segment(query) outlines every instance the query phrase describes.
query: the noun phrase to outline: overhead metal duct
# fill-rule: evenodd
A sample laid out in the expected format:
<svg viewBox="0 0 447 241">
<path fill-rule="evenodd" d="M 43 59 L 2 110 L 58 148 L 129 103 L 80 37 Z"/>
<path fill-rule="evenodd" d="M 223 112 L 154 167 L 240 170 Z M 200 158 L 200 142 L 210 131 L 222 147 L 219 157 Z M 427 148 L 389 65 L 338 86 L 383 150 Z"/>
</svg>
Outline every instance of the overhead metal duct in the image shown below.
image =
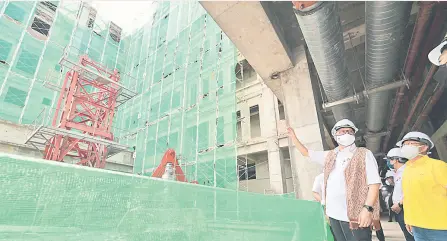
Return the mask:
<svg viewBox="0 0 447 241">
<path fill-rule="evenodd" d="M 345 62 L 345 50 L 341 22 L 338 13 L 338 7 L 336 2 L 298 2 L 293 2 L 295 7 L 296 16 L 311 56 L 316 68 L 325 93 L 329 101 L 336 101 L 347 97 L 351 91 L 348 75 L 347 66 Z M 351 118 L 352 112 L 348 104 L 343 104 L 332 107 L 332 110 L 337 121 L 344 118 Z"/>
<path fill-rule="evenodd" d="M 426 38 L 425 33 L 430 24 L 431 17 L 433 14 L 433 9 L 437 2 L 420 2 L 417 19 L 415 24 L 407 54 L 406 61 L 404 65 L 404 73 L 407 78 L 410 78 L 412 74 L 414 69 L 413 67 L 416 62 L 417 57 L 420 52 L 420 48 L 422 41 Z M 386 152 L 391 136 L 391 133 L 396 126 L 398 115 L 399 114 L 406 90 L 406 87 L 401 87 L 396 95 L 396 99 L 391 113 L 389 122 L 388 127 L 388 131 L 390 134 L 386 136 L 382 146 L 382 151 Z"/>
<path fill-rule="evenodd" d="M 374 2 L 366 2 L 366 68 L 365 72 L 366 76 L 366 87 L 369 89 L 375 88 L 390 83 L 393 79 L 397 77 L 400 69 L 399 62 L 399 56 L 400 48 L 408 20 L 411 8 L 411 2 L 394 2 L 376 1 Z M 388 113 L 391 94 L 390 90 L 377 93 L 369 94 L 366 124 L 369 134 L 373 134 L 383 131 Z M 375 153 L 380 151 L 381 135 L 371 135 L 367 140 L 367 148 Z"/>
</svg>

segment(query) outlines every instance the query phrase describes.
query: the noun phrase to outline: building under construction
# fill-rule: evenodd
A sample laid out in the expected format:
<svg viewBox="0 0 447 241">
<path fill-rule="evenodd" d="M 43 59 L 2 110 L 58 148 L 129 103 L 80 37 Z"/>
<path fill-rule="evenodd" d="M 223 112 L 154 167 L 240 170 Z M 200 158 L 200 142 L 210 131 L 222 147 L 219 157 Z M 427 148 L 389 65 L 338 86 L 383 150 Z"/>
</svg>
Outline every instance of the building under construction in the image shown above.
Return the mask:
<svg viewBox="0 0 447 241">
<path fill-rule="evenodd" d="M 134 30 L 132 34 L 125 36 L 121 28 L 112 22 L 105 22 L 97 15 L 97 11 L 86 3 L 72 2 L 11 2 L 2 6 L 2 28 L 11 33 L 1 39 L 2 59 L 2 107 L 1 116 L 3 120 L 19 124 L 32 124 L 33 129 L 27 138 L 26 143 L 39 149 L 48 145 L 56 131 L 52 127 L 69 129 L 73 132 L 89 133 L 97 139 L 104 138 L 115 143 L 107 143 L 109 156 L 119 151 L 132 152 L 133 173 L 150 176 L 159 164 L 166 150 L 170 148 L 175 150 L 188 179 L 213 186 L 225 187 L 231 184 L 236 188 L 236 143 L 235 79 L 236 49 L 216 24 L 197 3 L 158 3 L 155 13 L 142 28 Z M 98 110 L 88 105 L 98 106 L 98 103 L 87 103 L 86 99 L 100 99 L 97 94 L 106 90 L 91 82 L 88 78 L 98 79 L 97 73 L 118 70 L 119 85 L 110 87 L 116 92 L 116 113 L 106 113 L 111 116 L 109 131 L 113 136 L 101 134 L 101 130 L 94 123 L 105 123 L 106 119 L 94 120 L 85 116 Z M 84 65 L 82 71 L 88 72 L 85 83 L 79 88 L 90 94 L 83 96 L 74 95 L 80 101 L 75 108 L 77 113 L 69 117 L 63 116 L 65 95 L 69 96 L 69 82 L 65 81 L 67 72 L 79 69 L 78 65 Z M 86 61 L 95 62 L 101 69 L 89 68 L 79 61 L 82 56 L 86 56 Z M 66 118 L 75 123 L 61 124 Z M 68 106 L 75 100 L 67 100 Z M 80 156 L 67 155 L 72 159 Z M 62 95 L 62 104 L 57 102 Z M 219 176 L 214 174 L 214 165 Z M 96 128 L 86 132 L 85 128 Z"/>
<path fill-rule="evenodd" d="M 129 31 L 101 17 L 89 1 L 1 1 L 0 6 L 0 110 L 0 156 L 2 201 L 0 240 L 301 240 L 310 241 L 331 240 L 319 203 L 306 201 L 312 199 L 312 182 L 322 169 L 300 155 L 287 138 L 286 127 L 292 126 L 305 144 L 314 150 L 330 150 L 336 145 L 329 131 L 337 120 L 349 117 L 359 128 L 356 143 L 374 152 L 382 171 L 386 168 L 381 157 L 408 130 L 422 130 L 431 136 L 436 145 L 432 155 L 447 160 L 446 100 L 443 83 L 432 78 L 437 70 L 425 57 L 446 33 L 447 9 L 445 3 L 431 2 L 226 2 L 153 2 L 143 26 Z"/>
</svg>

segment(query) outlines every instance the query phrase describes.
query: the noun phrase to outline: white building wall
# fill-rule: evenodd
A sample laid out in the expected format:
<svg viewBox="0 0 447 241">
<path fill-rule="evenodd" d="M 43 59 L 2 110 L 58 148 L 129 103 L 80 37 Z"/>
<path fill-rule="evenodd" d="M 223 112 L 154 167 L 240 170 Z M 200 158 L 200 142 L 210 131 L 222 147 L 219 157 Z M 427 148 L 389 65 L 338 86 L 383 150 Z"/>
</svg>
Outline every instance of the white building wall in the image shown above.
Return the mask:
<svg viewBox="0 0 447 241">
<path fill-rule="evenodd" d="M 253 72 L 244 71 L 244 81 L 237 84 L 236 96 L 238 100 L 237 110 L 240 111 L 240 130 L 238 138 L 238 155 L 243 161 L 247 157 L 256 164 L 256 179 L 240 181 L 240 190 L 245 191 L 261 193 L 282 193 L 293 192 L 293 184 L 292 171 L 290 165 L 290 159 L 285 158 L 280 162 L 280 156 L 289 156 L 288 151 L 287 129 L 285 120 L 280 120 L 280 118 L 277 98 L 273 94 L 273 98 L 263 98 L 262 94 L 265 87 L 269 91 L 271 90 L 262 83 L 262 79 Z M 277 177 L 275 181 L 271 180 L 271 173 L 269 170 L 269 145 L 270 147 L 270 158 L 275 158 L 274 163 L 282 163 L 281 166 L 270 166 L 270 168 L 276 168 L 275 173 L 281 173 L 280 167 L 283 169 L 283 175 L 279 178 L 284 178 L 284 188 L 278 187 L 280 182 Z M 259 114 L 254 115 L 250 115 L 250 106 L 259 105 Z M 266 125 L 275 129 L 265 132 Z M 272 151 L 278 152 L 279 149 L 281 153 L 276 153 L 272 155 Z M 267 106 L 275 110 L 265 109 Z M 263 114 L 263 111 L 268 111 L 268 114 Z M 278 189 L 276 191 L 272 190 L 272 184 L 274 189 Z M 267 142 L 270 141 L 270 146 Z M 273 145 L 271 143 L 278 143 Z"/>
</svg>

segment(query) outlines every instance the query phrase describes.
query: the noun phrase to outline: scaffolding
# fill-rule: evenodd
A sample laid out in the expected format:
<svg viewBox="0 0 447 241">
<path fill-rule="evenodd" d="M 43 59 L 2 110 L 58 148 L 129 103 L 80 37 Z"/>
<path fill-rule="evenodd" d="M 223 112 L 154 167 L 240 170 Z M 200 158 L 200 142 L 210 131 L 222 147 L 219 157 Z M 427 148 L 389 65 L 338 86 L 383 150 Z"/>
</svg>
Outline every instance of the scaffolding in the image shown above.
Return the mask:
<svg viewBox="0 0 447 241">
<path fill-rule="evenodd" d="M 181 3 L 177 2 L 161 2 L 158 6 L 153 22 L 150 27 L 144 27 L 133 34 L 129 49 L 130 55 L 135 56 L 129 63 L 132 75 L 138 79 L 143 78 L 147 81 L 128 83 L 140 91 L 138 96 L 127 102 L 117 114 L 118 124 L 121 130 L 119 137 L 121 143 L 135 148 L 134 173 L 150 176 L 159 164 L 166 150 L 170 148 L 176 151 L 180 166 L 184 171 L 187 180 L 197 180 L 198 184 L 236 189 L 237 184 L 236 163 L 235 102 L 235 82 L 234 67 L 236 63 L 235 48 L 228 38 L 202 8 L 198 2 Z"/>
<path fill-rule="evenodd" d="M 45 145 L 44 159 L 62 162 L 68 156 L 79 159 L 77 164 L 100 168 L 104 168 L 108 157 L 129 148 L 113 141 L 114 137 L 111 130 L 116 108 L 136 95 L 119 83 L 120 77 L 116 69 L 112 71 L 89 59 L 85 54 L 80 59 L 78 63 L 74 63 L 64 57 L 60 60 L 59 64 L 69 69 L 60 90 L 59 97 L 51 128 L 41 125 L 36 128 L 25 142 L 35 147 Z"/>
<path fill-rule="evenodd" d="M 148 21 L 145 25 L 126 34 L 117 24 L 103 20 L 89 4 L 84 2 L 40 2 L 34 1 L 14 2 L 0 2 L 0 30 L 11 34 L 0 36 L 0 118 L 19 124 L 35 124 L 36 117 L 43 112 L 41 119 L 32 131 L 39 129 L 46 132 L 54 132 L 51 119 L 59 110 L 57 104 L 62 86 L 65 74 L 84 55 L 108 69 L 120 69 L 120 84 L 128 89 L 127 93 L 134 92 L 135 96 L 122 93 L 117 100 L 117 109 L 111 131 L 114 135 L 113 140 L 123 147 L 128 145 L 134 153 L 134 173 L 142 175 L 151 176 L 167 149 L 174 149 L 187 180 L 197 180 L 198 184 L 235 189 L 237 185 L 237 167 L 235 75 L 236 48 L 198 2 L 177 2 L 161 1 L 152 3 L 155 15 L 146 15 Z M 41 148 L 43 140 L 52 136 L 44 133 L 44 137 L 33 134 L 41 138 L 35 145 Z M 59 63 L 62 55 L 65 61 Z"/>
</svg>

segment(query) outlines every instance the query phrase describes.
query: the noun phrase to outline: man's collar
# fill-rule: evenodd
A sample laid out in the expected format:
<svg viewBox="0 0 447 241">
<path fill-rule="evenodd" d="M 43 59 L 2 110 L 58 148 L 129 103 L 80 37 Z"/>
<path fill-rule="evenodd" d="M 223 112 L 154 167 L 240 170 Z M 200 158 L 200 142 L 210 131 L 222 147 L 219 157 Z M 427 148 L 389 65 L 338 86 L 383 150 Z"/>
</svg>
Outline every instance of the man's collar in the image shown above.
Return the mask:
<svg viewBox="0 0 447 241">
<path fill-rule="evenodd" d="M 406 165 L 407 164 L 403 164 L 403 165 L 396 169 L 395 172 L 396 173 L 404 169 Z"/>
</svg>

